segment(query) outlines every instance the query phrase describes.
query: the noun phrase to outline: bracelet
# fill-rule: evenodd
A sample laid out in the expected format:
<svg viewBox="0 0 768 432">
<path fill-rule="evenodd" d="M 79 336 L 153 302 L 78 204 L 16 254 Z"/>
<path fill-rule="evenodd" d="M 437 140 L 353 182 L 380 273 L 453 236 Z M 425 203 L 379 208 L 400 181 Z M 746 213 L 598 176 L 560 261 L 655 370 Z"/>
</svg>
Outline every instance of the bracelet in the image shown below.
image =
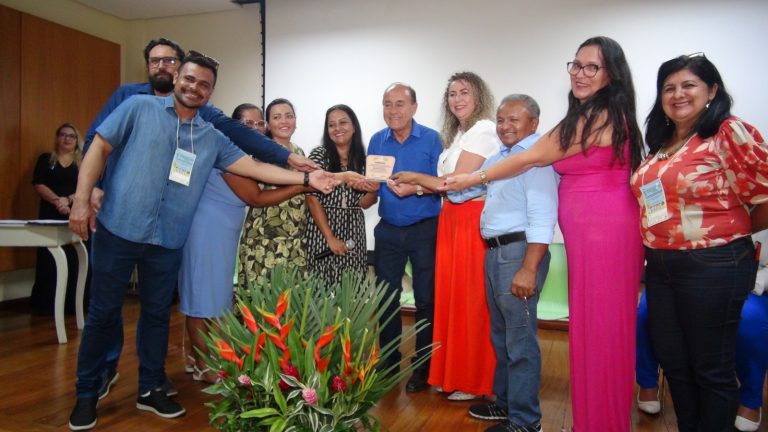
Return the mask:
<svg viewBox="0 0 768 432">
<path fill-rule="evenodd" d="M 309 185 L 309 173 L 307 172 L 304 173 L 303 185 L 304 187 L 308 187 Z"/>
<path fill-rule="evenodd" d="M 480 183 L 483 185 L 488 185 L 489 183 L 488 177 L 487 176 L 487 172 L 484 170 L 482 170 L 478 172 L 480 180 Z"/>
</svg>

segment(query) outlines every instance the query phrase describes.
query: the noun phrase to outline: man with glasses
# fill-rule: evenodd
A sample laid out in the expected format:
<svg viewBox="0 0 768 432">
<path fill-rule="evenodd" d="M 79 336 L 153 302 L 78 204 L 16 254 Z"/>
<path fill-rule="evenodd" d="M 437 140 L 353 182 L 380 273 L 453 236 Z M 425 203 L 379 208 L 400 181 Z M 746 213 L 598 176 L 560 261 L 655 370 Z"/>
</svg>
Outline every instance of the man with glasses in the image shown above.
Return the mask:
<svg viewBox="0 0 768 432">
<path fill-rule="evenodd" d="M 87 152 L 99 126 L 117 107 L 130 97 L 137 94 L 161 96 L 169 96 L 174 88 L 173 77 L 185 55 L 183 49 L 175 42 L 166 38 L 157 38 L 150 41 L 142 51 L 147 69 L 147 82 L 122 85 L 115 91 L 88 129 L 83 152 Z M 287 164 L 301 171 L 310 171 L 318 167 L 312 161 L 304 157 L 290 152 L 282 146 L 227 116 L 215 106 L 209 104 L 199 108 L 200 116 L 229 138 L 238 146 L 246 152 L 265 162 L 283 165 Z M 119 375 L 117 371 L 120 354 L 124 343 L 123 327 L 119 325 L 113 338 L 114 345 L 105 359 L 106 367 L 99 392 L 99 399 L 106 397 Z M 102 192 L 96 187 L 91 201 L 95 211 L 99 210 Z M 169 396 L 177 395 L 178 391 L 170 380 L 166 380 L 163 387 Z M 105 172 L 105 177 L 109 176 L 111 169 L 108 163 Z"/>
<path fill-rule="evenodd" d="M 119 313 L 122 307 L 124 293 L 134 266 L 138 266 L 142 285 L 140 321 L 142 325 L 137 329 L 137 352 L 139 356 L 139 394 L 136 407 L 166 418 L 175 418 L 185 413 L 184 408 L 169 398 L 161 386 L 165 378 L 164 363 L 167 350 L 170 313 L 182 252 L 194 213 L 210 172 L 214 167 L 258 180 L 278 184 L 303 184 L 329 194 L 335 183 L 331 175 L 320 170 L 309 173 L 291 171 L 254 161 L 199 116 L 198 109 L 207 103 L 216 83 L 217 65 L 211 58 L 191 53 L 182 62 L 175 76 L 173 94 L 166 97 L 137 96 L 120 105 L 100 126 L 81 165 L 69 224 L 72 231 L 86 240 L 93 233 L 93 275 L 90 306 L 78 353 L 77 376 L 77 402 L 68 423 L 71 430 L 89 430 L 97 423 L 96 408 L 104 361 L 117 327 L 122 325 Z M 97 216 L 89 202 L 92 191 L 109 158 L 112 170 L 103 179 L 105 193 L 103 205 Z"/>
</svg>

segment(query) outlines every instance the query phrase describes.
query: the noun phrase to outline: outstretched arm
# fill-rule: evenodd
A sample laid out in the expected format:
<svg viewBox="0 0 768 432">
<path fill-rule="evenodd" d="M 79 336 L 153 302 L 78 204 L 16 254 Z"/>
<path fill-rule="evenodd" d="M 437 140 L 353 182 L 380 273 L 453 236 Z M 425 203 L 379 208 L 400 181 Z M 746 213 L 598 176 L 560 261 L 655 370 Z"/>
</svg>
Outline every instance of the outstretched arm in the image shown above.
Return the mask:
<svg viewBox="0 0 768 432">
<path fill-rule="evenodd" d="M 242 156 L 239 160 L 226 167 L 226 170 L 232 173 L 252 178 L 266 183 L 277 184 L 295 184 L 300 185 L 304 183 L 304 179 L 305 173 L 292 171 L 262 162 L 254 161 L 250 156 Z M 307 174 L 309 177 L 309 185 L 323 193 L 329 193 L 338 183 L 331 174 L 321 170 L 317 170 Z"/>
<path fill-rule="evenodd" d="M 266 207 L 276 205 L 297 195 L 303 193 L 315 191 L 313 188 L 296 185 L 285 186 L 265 191 L 261 189 L 258 183 L 252 179 L 229 173 L 221 173 L 222 177 L 234 193 L 243 201 L 251 207 Z"/>
</svg>

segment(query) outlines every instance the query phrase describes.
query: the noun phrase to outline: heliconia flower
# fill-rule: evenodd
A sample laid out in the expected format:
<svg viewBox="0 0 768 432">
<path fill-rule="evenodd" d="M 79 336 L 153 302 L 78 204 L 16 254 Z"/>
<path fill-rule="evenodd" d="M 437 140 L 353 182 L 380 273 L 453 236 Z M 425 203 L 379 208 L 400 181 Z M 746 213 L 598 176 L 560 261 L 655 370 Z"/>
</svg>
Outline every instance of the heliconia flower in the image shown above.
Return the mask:
<svg viewBox="0 0 768 432">
<path fill-rule="evenodd" d="M 343 392 L 347 390 L 347 386 L 344 380 L 344 379 L 337 375 L 333 377 L 332 381 L 331 386 L 334 392 Z"/>
<path fill-rule="evenodd" d="M 342 351 L 344 362 L 344 373 L 347 378 L 352 373 L 351 361 L 351 342 L 348 334 L 342 344 Z"/>
<path fill-rule="evenodd" d="M 314 354 L 315 360 L 319 371 L 322 373 L 324 372 L 330 359 L 329 356 L 325 358 L 321 359 L 320 354 L 320 350 L 325 346 L 332 341 L 335 332 L 338 327 L 337 325 L 333 325 L 328 327 L 324 333 L 320 337 L 315 347 Z"/>
<path fill-rule="evenodd" d="M 240 310 L 243 317 L 243 320 L 248 329 L 254 334 L 258 333 L 257 332 L 257 323 L 250 310 L 244 303 L 240 302 L 239 305 Z"/>
<path fill-rule="evenodd" d="M 311 388 L 306 388 L 302 390 L 302 397 L 307 404 L 312 405 L 316 405 L 318 401 L 317 394 L 316 390 Z"/>
<path fill-rule="evenodd" d="M 289 334 L 292 327 L 294 323 L 294 319 L 292 319 L 286 323 L 280 330 L 280 336 L 283 341 L 285 341 Z"/>
<path fill-rule="evenodd" d="M 251 353 L 251 348 L 249 345 L 243 344 L 239 344 L 239 346 L 244 353 L 249 354 Z"/>
<path fill-rule="evenodd" d="M 273 333 L 267 332 L 267 335 L 276 347 L 284 351 L 287 350 L 287 347 L 279 336 Z"/>
<path fill-rule="evenodd" d="M 257 308 L 257 310 L 262 316 L 265 320 L 267 322 L 279 330 L 283 327 L 279 320 L 279 317 L 272 313 L 263 310 L 259 308 Z"/>
<path fill-rule="evenodd" d="M 290 362 L 291 356 L 290 350 L 286 349 L 283 353 L 279 360 L 279 364 L 281 368 Z"/>
<path fill-rule="evenodd" d="M 279 296 L 276 307 L 276 317 L 278 318 L 282 316 L 287 309 L 289 302 L 290 297 L 289 296 L 290 290 L 286 290 Z"/>
<path fill-rule="evenodd" d="M 239 368 L 242 368 L 243 359 L 237 356 L 233 348 L 229 344 L 224 341 L 220 339 L 214 338 L 213 341 L 219 356 L 223 359 L 237 364 Z"/>
<path fill-rule="evenodd" d="M 244 386 L 248 386 L 252 384 L 252 382 L 249 376 L 244 374 L 241 374 L 238 378 L 238 382 Z"/>
<path fill-rule="evenodd" d="M 255 351 L 254 356 L 254 360 L 258 363 L 260 362 L 261 358 L 261 350 L 263 349 L 265 342 L 266 338 L 266 334 L 262 332 L 258 337 Z"/>
<path fill-rule="evenodd" d="M 218 378 L 222 380 L 226 379 L 228 376 L 227 372 L 224 370 L 219 370 L 217 373 Z"/>
</svg>

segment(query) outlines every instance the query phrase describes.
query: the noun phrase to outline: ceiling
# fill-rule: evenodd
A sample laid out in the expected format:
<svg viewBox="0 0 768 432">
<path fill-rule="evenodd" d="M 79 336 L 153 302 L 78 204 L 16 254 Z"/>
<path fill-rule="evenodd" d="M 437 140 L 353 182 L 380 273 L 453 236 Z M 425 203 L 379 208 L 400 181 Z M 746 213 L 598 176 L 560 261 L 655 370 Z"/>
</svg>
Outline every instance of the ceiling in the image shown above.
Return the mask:
<svg viewBox="0 0 768 432">
<path fill-rule="evenodd" d="M 229 0 L 74 0 L 93 9 L 127 20 L 148 19 L 184 15 L 197 14 L 240 9 L 242 7 Z"/>
</svg>

